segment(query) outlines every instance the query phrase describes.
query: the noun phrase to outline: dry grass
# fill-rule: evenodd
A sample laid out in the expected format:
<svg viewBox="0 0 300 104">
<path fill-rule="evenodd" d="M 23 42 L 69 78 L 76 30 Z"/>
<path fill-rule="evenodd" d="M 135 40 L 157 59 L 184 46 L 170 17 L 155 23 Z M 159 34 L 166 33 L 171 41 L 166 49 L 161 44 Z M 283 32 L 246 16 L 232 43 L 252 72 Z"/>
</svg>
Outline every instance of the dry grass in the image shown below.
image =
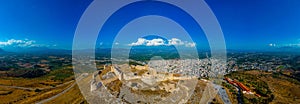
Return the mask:
<svg viewBox="0 0 300 104">
<path fill-rule="evenodd" d="M 32 96 L 36 95 L 37 93 L 33 91 L 30 91 L 15 89 L 3 87 L 0 87 L 1 91 L 2 92 L 10 92 L 12 93 L 7 93 L 5 94 L 1 93 L 4 95 L 0 95 L 0 100 L 1 98 L 0 102 L 1 104 L 8 103 L 15 103 L 19 102 L 23 100 L 25 100 L 31 97 Z"/>
<path fill-rule="evenodd" d="M 189 100 L 188 100 L 187 104 L 199 104 L 202 97 L 202 95 L 207 85 L 206 82 L 199 80 L 195 88 L 195 90 L 193 94 Z"/>
<path fill-rule="evenodd" d="M 148 90 L 133 90 L 132 88 L 131 93 L 139 94 L 138 95 L 153 96 L 153 95 L 165 97 L 170 95 L 170 93 L 164 90 L 154 90 L 156 91 Z"/>
<path fill-rule="evenodd" d="M 252 71 L 247 71 L 237 72 L 239 73 L 235 75 L 239 77 L 246 76 L 253 78 L 254 79 L 247 83 L 251 84 L 250 82 L 259 81 L 265 82 L 270 90 L 274 96 L 274 99 L 270 102 L 274 104 L 282 103 L 287 104 L 285 103 L 294 104 L 300 104 L 300 85 L 298 81 L 294 79 L 290 78 L 280 74 L 281 73 L 275 73 L 262 71 L 256 70 L 250 70 Z M 244 96 L 248 99 L 255 98 L 259 99 L 258 97 L 257 97 L 253 95 L 249 95 L 245 94 Z M 229 98 L 234 98 L 232 93 L 228 95 L 231 97 Z M 262 99 L 263 99 L 271 96 L 267 96 L 259 98 Z"/>
<path fill-rule="evenodd" d="M 213 100 L 212 104 L 224 104 L 220 96 L 218 94 Z"/>
<path fill-rule="evenodd" d="M 120 90 L 122 86 L 122 82 L 121 81 L 117 79 L 117 80 L 112 81 L 109 83 L 105 85 L 111 92 L 120 92 Z"/>
<path fill-rule="evenodd" d="M 71 82 L 69 85 L 65 85 L 54 89 L 50 89 L 47 91 L 43 91 L 39 93 L 38 93 L 35 95 L 27 99 L 22 100 L 20 103 L 27 104 L 32 103 L 43 100 L 44 99 L 51 97 L 58 94 L 59 93 L 61 93 L 65 89 L 71 86 L 72 84 Z"/>
<path fill-rule="evenodd" d="M 271 102 L 275 104 L 280 103 L 288 103 L 299 104 L 300 102 L 300 85 L 292 83 L 284 79 L 274 78 L 270 76 L 266 76 L 268 77 L 263 77 L 262 80 L 264 80 L 268 85 L 275 96 L 275 99 Z"/>
<path fill-rule="evenodd" d="M 235 95 L 234 97 L 230 92 L 228 88 L 224 87 L 222 88 L 226 88 L 225 89 L 230 101 L 231 101 L 232 104 L 238 104 L 238 101 Z"/>
<path fill-rule="evenodd" d="M 0 86 L 0 104 L 7 103 L 21 103 L 25 104 L 32 103 L 48 98 L 57 94 L 61 92 L 72 84 L 73 83 L 71 83 L 67 85 L 59 85 L 62 84 L 60 81 L 56 81 L 48 80 L 44 78 L 34 78 L 30 79 L 20 78 L 1 78 L 0 80 L 0 84 L 6 86 Z M 10 86 L 17 86 L 21 87 L 30 88 L 33 90 L 27 90 L 14 88 L 8 87 Z M 47 88 L 40 91 L 35 91 L 35 89 L 39 89 L 37 88 Z M 56 85 L 56 88 L 52 88 L 55 87 Z"/>
<path fill-rule="evenodd" d="M 32 79 L 16 78 L 3 78 L 1 79 L 0 80 L 0 85 L 15 86 L 30 87 L 37 87 L 39 88 L 48 87 L 40 83 L 44 82 L 48 82 L 47 81 L 39 79 Z"/>
<path fill-rule="evenodd" d="M 288 103 L 299 104 L 300 102 L 300 87 L 299 83 L 295 83 L 291 82 L 291 80 L 295 81 L 296 80 L 280 75 L 276 76 L 278 77 L 273 77 L 271 72 L 265 72 L 254 70 L 250 71 L 246 71 L 245 73 L 251 74 L 253 75 L 257 75 L 261 74 L 264 76 L 260 78 L 259 79 L 267 83 L 273 94 L 274 94 L 275 98 L 275 99 L 271 102 L 275 104 L 280 103 Z"/>
<path fill-rule="evenodd" d="M 81 93 L 77 85 L 75 86 L 65 93 L 59 97 L 56 98 L 46 103 L 47 104 L 79 104 L 80 102 L 80 104 L 84 103 L 82 104 L 87 104 L 87 103 Z"/>
</svg>

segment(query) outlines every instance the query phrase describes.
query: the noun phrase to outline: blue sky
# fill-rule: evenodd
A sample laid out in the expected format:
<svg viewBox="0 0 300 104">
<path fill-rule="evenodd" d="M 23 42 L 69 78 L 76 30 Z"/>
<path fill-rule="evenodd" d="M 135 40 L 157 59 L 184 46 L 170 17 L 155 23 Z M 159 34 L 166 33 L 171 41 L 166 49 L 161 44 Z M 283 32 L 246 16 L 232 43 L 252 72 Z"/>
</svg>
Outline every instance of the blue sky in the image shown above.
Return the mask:
<svg viewBox="0 0 300 104">
<path fill-rule="evenodd" d="M 92 1 L 86 0 L 26 0 L 4 0 L 6 1 L 1 1 L 0 6 L 0 41 L 4 42 L 12 39 L 19 40 L 23 40 L 27 39 L 36 41 L 35 44 L 46 46 L 57 46 L 55 48 L 71 48 L 72 43 L 72 39 L 77 23 L 85 9 L 90 3 Z"/>
<path fill-rule="evenodd" d="M 299 27 L 300 29 L 300 1 L 296 0 L 206 0 L 213 10 L 219 21 L 222 27 L 224 34 L 226 38 L 226 43 L 232 47 L 242 48 L 243 46 L 252 47 L 262 47 L 267 44 L 277 44 L 281 46 L 292 44 L 299 44 L 300 32 Z"/>
<path fill-rule="evenodd" d="M 213 11 L 217 18 L 220 24 L 224 34 L 227 48 L 234 49 L 260 49 L 277 46 L 300 46 L 300 0 L 206 0 L 207 3 Z M 28 47 L 33 46 L 67 49 L 71 49 L 74 33 L 78 22 L 82 14 L 91 2 L 91 0 L 14 0 L 6 0 L 0 2 L 0 48 L 4 48 L 16 46 Z M 117 43 L 121 45 L 126 45 L 138 42 L 137 37 L 135 40 Z M 189 39 L 181 39 L 180 36 L 173 35 L 174 37 L 182 40 L 183 43 Z M 187 41 L 186 43 L 191 43 L 191 41 Z M 103 37 L 110 37 L 107 35 Z"/>
</svg>

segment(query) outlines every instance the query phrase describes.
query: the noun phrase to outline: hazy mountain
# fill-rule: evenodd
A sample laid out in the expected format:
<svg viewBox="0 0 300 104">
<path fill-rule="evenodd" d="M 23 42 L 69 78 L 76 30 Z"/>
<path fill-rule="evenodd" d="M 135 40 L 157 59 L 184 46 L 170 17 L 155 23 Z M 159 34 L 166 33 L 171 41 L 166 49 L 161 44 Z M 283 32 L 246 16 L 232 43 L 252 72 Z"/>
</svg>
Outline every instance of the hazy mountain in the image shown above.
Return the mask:
<svg viewBox="0 0 300 104">
<path fill-rule="evenodd" d="M 40 54 L 71 54 L 71 50 L 57 49 L 53 49 L 45 47 L 26 47 L 28 48 L 20 47 L 15 47 L 11 48 L 8 48 L 4 49 L 10 51 L 8 52 L 21 53 L 25 53 Z"/>
<path fill-rule="evenodd" d="M 129 52 L 130 56 L 138 56 L 138 57 L 146 55 L 150 57 L 151 56 L 155 55 L 160 56 L 165 56 L 163 55 L 170 56 L 174 56 L 178 57 L 178 50 L 182 51 L 184 55 L 190 55 L 190 52 L 196 51 L 188 48 L 184 49 L 178 49 L 172 46 L 134 46 L 130 48 L 113 48 L 115 49 L 107 48 L 96 48 L 95 50 L 91 49 L 77 50 L 76 51 L 83 54 L 89 54 L 93 52 L 95 52 L 96 56 L 106 57 L 110 57 L 112 51 L 119 56 L 123 56 Z M 0 53 L 22 53 L 43 54 L 72 54 L 72 50 L 60 49 L 55 49 L 44 47 L 26 47 L 28 48 L 20 47 L 14 47 L 10 48 L 6 48 L 0 49 Z M 300 47 L 270 47 L 266 49 L 255 50 L 231 49 L 227 49 L 227 53 L 254 52 L 279 52 L 296 53 L 300 53 Z M 205 53 L 210 53 L 210 50 L 198 50 L 199 57 L 200 56 L 205 55 Z"/>
<path fill-rule="evenodd" d="M 288 46 L 285 46 L 281 47 L 267 47 L 259 49 L 227 49 L 227 53 L 241 53 L 256 52 L 281 52 L 296 53 L 300 53 L 300 47 Z"/>
</svg>

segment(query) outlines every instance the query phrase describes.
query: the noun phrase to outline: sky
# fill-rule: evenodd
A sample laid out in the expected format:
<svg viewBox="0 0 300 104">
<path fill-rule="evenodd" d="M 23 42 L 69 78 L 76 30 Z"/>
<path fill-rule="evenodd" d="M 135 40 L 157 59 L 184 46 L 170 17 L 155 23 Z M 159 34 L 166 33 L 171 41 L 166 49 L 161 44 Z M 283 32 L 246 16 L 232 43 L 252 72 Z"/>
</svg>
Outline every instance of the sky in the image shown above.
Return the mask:
<svg viewBox="0 0 300 104">
<path fill-rule="evenodd" d="M 206 0 L 206 2 L 212 10 L 218 20 L 223 32 L 225 39 L 227 49 L 262 49 L 270 47 L 278 47 L 291 46 L 300 47 L 300 0 Z M 0 48 L 19 47 L 46 47 L 60 49 L 71 49 L 74 35 L 78 21 L 92 0 L 12 0 L 6 0 L 0 2 Z M 198 45 L 203 43 L 194 42 L 189 38 L 183 38 L 179 35 L 188 35 L 183 31 L 178 31 L 181 29 L 177 28 L 175 33 L 165 33 L 161 32 L 153 33 L 141 32 L 138 34 L 135 32 L 131 32 L 130 26 L 137 27 L 138 19 L 127 24 L 129 27 L 124 27 L 120 33 L 121 34 L 132 34 L 134 38 L 129 38 L 124 35 L 120 35 L 120 40 L 116 41 L 111 41 L 111 44 L 122 46 L 129 46 L 133 44 L 147 45 L 148 44 L 165 45 L 172 44 L 173 40 L 177 41 L 176 45 L 188 46 L 192 44 Z M 166 36 L 170 41 L 164 44 L 154 43 L 157 42 L 162 42 L 158 39 L 155 40 L 143 39 L 142 36 L 151 35 L 155 35 L 153 34 Z M 169 27 L 169 31 L 176 30 L 173 27 L 167 24 L 172 24 L 172 22 L 166 20 L 156 27 Z M 138 15 L 130 10 L 126 10 L 131 15 Z M 110 35 L 103 35 L 104 39 L 110 38 Z M 106 43 L 100 41 L 96 44 L 101 45 Z M 146 31 L 147 27 L 138 31 Z M 164 11 L 172 11 L 172 9 L 167 9 Z M 174 14 L 165 14 L 167 15 L 174 16 Z M 182 19 L 186 22 L 189 22 L 189 20 Z M 111 20 L 115 22 L 119 20 Z"/>
</svg>

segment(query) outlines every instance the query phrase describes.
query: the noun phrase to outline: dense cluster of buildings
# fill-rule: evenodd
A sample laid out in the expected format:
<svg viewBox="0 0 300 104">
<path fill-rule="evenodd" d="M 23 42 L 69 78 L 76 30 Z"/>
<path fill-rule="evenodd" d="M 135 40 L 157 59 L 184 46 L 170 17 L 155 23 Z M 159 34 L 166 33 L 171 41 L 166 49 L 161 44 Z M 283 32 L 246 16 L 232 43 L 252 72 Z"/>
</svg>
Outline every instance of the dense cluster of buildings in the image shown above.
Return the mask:
<svg viewBox="0 0 300 104">
<path fill-rule="evenodd" d="M 223 75 L 227 73 L 228 72 L 226 62 L 224 65 L 224 63 L 222 64 L 221 60 L 212 58 L 208 58 L 204 59 L 183 59 L 161 60 L 152 60 L 148 63 L 149 67 L 156 69 L 159 71 L 182 74 L 184 75 L 195 76 L 199 78 L 208 77 L 213 77 L 217 75 Z M 211 64 L 214 63 L 214 65 Z"/>
<path fill-rule="evenodd" d="M 231 61 L 231 67 L 228 68 L 234 70 L 240 70 L 238 69 L 244 70 L 248 70 L 255 69 L 267 71 L 274 71 L 278 69 L 288 69 L 292 67 L 291 62 L 291 60 L 293 60 L 294 55 L 271 55 L 264 53 L 237 53 L 233 54 L 233 52 L 228 59 L 228 61 Z"/>
</svg>

